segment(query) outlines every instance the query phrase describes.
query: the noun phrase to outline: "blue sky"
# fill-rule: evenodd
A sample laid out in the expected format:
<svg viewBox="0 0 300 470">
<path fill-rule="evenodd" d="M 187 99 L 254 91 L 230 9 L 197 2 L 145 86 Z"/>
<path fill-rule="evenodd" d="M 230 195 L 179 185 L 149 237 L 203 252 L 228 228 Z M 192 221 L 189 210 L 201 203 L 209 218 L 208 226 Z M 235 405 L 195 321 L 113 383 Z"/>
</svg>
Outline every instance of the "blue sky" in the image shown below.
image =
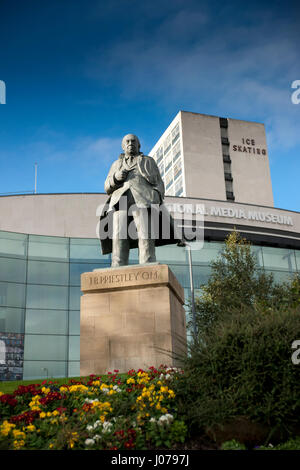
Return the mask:
<svg viewBox="0 0 300 470">
<path fill-rule="evenodd" d="M 267 135 L 275 207 L 300 211 L 300 106 L 292 103 L 292 81 L 300 79 L 300 9 L 294 1 L 232 2 L 188 0 L 110 0 L 106 1 L 90 0 L 25 0 L 0 0 L 0 79 L 6 82 L 7 103 L 0 106 L 0 193 L 32 190 L 34 186 L 34 163 L 38 163 L 38 193 L 68 192 L 103 192 L 104 179 L 113 160 L 119 155 L 122 136 L 131 131 L 140 137 L 143 152 L 147 153 L 180 109 L 207 114 L 265 123 Z"/>
</svg>

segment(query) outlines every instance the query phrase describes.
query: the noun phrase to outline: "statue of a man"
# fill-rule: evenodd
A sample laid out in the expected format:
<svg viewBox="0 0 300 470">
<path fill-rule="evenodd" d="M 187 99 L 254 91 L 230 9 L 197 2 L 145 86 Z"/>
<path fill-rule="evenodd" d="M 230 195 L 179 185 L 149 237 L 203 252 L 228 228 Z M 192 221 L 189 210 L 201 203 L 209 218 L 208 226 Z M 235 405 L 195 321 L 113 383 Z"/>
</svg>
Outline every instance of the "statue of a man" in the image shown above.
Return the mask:
<svg viewBox="0 0 300 470">
<path fill-rule="evenodd" d="M 109 196 L 105 209 L 100 220 L 100 226 L 109 215 L 112 226 L 112 236 L 104 238 L 100 236 L 103 254 L 112 253 L 112 267 L 128 265 L 129 249 L 138 246 L 139 252 L 139 263 L 144 264 L 156 261 L 155 246 L 177 242 L 174 237 L 172 221 L 170 228 L 169 237 L 161 237 L 161 226 L 162 215 L 170 220 L 170 216 L 166 209 L 162 210 L 163 199 L 165 190 L 163 181 L 155 161 L 152 157 L 143 155 L 140 151 L 140 143 L 138 137 L 132 134 L 127 134 L 122 141 L 123 152 L 112 165 L 105 183 L 105 190 Z M 133 221 L 138 237 L 134 237 L 127 231 Z M 159 220 L 155 215 L 155 211 L 159 213 Z M 154 220 L 160 221 L 155 225 Z"/>
</svg>

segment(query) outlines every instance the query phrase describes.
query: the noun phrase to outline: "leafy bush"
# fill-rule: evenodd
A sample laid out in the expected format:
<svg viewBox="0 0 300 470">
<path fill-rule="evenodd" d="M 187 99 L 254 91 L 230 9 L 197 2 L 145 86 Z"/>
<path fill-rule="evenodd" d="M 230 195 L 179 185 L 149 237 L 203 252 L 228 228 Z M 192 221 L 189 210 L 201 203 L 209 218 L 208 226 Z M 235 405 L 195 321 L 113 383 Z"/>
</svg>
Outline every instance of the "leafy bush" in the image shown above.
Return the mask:
<svg viewBox="0 0 300 470">
<path fill-rule="evenodd" d="M 275 284 L 272 273 L 266 273 L 258 267 L 256 258 L 251 249 L 251 243 L 234 230 L 227 238 L 223 249 L 218 258 L 211 263 L 212 273 L 207 283 L 201 286 L 201 293 L 196 297 L 195 302 L 197 329 L 201 336 L 207 329 L 211 328 L 214 322 L 221 320 L 226 314 L 231 316 L 233 312 L 246 307 L 253 308 L 263 313 L 268 313 L 285 308 L 296 308 L 300 303 L 300 278 L 298 273 L 287 282 Z"/>
<path fill-rule="evenodd" d="M 246 446 L 245 445 L 240 443 L 234 439 L 230 440 L 232 441 L 227 441 L 222 444 L 221 449 L 222 450 L 246 450 Z"/>
<path fill-rule="evenodd" d="M 300 398 L 299 366 L 293 364 L 291 358 L 292 351 L 291 346 L 295 338 L 300 338 L 300 308 L 296 310 L 288 310 L 280 313 L 263 315 L 253 310 L 244 310 L 234 314 L 215 325 L 205 337 L 191 348 L 191 355 L 184 366 L 185 374 L 176 385 L 176 393 L 181 406 L 181 412 L 186 415 L 190 424 L 198 429 L 215 430 L 217 435 L 217 426 L 229 423 L 242 416 L 265 427 L 265 431 L 262 430 L 263 438 L 267 438 L 269 433 L 280 431 L 283 436 L 296 430 L 299 420 Z M 238 426 L 234 433 L 238 436 L 242 426 Z"/>
<path fill-rule="evenodd" d="M 299 430 L 300 395 L 299 367 L 292 362 L 292 343 L 300 338 L 300 287 L 299 276 L 289 283 L 275 285 L 272 277 L 258 270 L 248 242 L 234 232 L 226 240 L 225 247 L 218 260 L 212 264 L 212 275 L 207 285 L 202 287 L 202 295 L 197 299 L 196 306 L 198 333 L 190 344 L 190 353 L 183 366 L 185 373 L 176 384 L 176 391 L 179 411 L 186 419 L 191 433 L 204 432 L 220 443 L 231 439 L 235 439 L 250 446 L 260 443 L 269 442 L 271 438 L 279 441 Z"/>
<path fill-rule="evenodd" d="M 289 439 L 288 441 L 282 444 L 275 445 L 275 446 L 270 443 L 268 446 L 257 446 L 253 449 L 256 450 L 300 450 L 300 437 L 296 437 L 296 438 Z M 233 439 L 234 440 L 224 442 L 221 447 L 221 450 L 246 450 L 246 446 Z"/>
</svg>

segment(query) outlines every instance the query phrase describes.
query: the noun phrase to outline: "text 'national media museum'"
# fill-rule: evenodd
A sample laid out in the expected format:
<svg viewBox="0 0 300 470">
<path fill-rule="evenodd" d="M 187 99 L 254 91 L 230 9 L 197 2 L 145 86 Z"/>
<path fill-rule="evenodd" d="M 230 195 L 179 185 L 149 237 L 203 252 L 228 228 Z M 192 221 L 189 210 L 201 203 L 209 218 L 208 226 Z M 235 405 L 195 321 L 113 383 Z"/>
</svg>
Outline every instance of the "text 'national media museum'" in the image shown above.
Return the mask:
<svg viewBox="0 0 300 470">
<path fill-rule="evenodd" d="M 0 380 L 33 379 L 52 377 L 78 376 L 80 369 L 80 274 L 111 265 L 110 255 L 102 255 L 95 228 L 100 215 L 96 210 L 108 199 L 105 193 L 37 194 L 4 196 L 0 198 Z M 224 245 L 224 238 L 235 228 L 250 241 L 260 268 L 273 273 L 276 282 L 287 281 L 294 272 L 300 272 L 300 213 L 274 207 L 264 124 L 180 111 L 149 153 L 156 161 L 165 184 L 166 194 L 164 202 L 178 224 L 193 224 L 199 215 L 204 219 L 204 243 L 202 249 L 192 251 L 193 274 L 195 290 L 208 279 L 211 271 L 210 265 Z M 190 287 L 188 256 L 186 248 L 175 244 L 156 247 L 157 262 L 168 264 L 185 290 L 185 298 L 189 299 Z M 130 264 L 138 264 L 138 250 L 130 250 Z M 118 156 L 112 155 L 112 161 Z"/>
</svg>

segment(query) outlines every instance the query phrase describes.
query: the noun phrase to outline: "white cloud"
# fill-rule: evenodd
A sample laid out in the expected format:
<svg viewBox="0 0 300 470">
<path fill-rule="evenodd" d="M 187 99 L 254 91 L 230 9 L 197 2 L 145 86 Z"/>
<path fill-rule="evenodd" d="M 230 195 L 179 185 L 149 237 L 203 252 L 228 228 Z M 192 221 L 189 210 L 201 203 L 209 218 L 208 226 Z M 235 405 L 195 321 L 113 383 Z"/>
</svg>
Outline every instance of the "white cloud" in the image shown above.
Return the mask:
<svg viewBox="0 0 300 470">
<path fill-rule="evenodd" d="M 281 18 L 269 9 L 257 9 L 255 18 L 249 19 L 245 11 L 244 22 L 238 23 L 221 14 L 227 10 L 225 6 L 217 20 L 204 2 L 189 2 L 189 6 L 175 9 L 149 30 L 139 28 L 124 40 L 118 42 L 90 57 L 86 66 L 86 74 L 102 83 L 110 83 L 114 80 L 118 84 L 122 98 L 133 99 L 141 99 L 145 96 L 151 96 L 165 107 L 189 110 L 204 112 L 209 108 L 209 113 L 249 120 L 265 121 L 271 144 L 290 148 L 300 144 L 299 122 L 300 116 L 300 107 L 290 105 L 290 85 L 293 80 L 300 79 L 299 70 L 300 55 L 297 40 L 297 18 Z"/>
</svg>

